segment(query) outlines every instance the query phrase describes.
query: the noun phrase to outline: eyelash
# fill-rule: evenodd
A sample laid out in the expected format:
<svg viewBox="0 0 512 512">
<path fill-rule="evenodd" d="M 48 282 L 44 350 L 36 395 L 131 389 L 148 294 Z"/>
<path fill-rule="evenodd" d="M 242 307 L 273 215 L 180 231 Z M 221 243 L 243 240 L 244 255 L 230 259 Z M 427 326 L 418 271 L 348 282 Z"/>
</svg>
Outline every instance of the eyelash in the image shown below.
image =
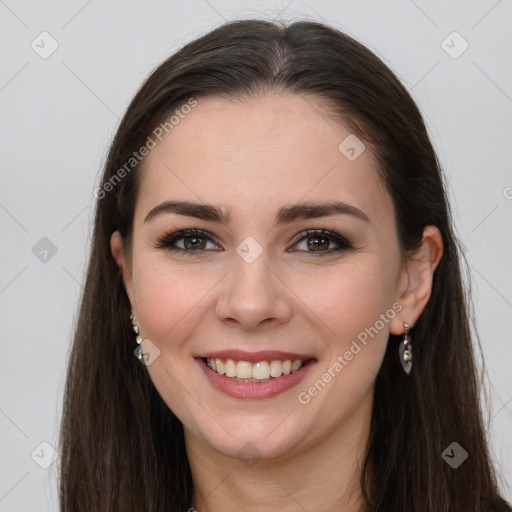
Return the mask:
<svg viewBox="0 0 512 512">
<path fill-rule="evenodd" d="M 199 238 L 204 238 L 217 245 L 221 245 L 216 241 L 216 238 L 206 231 L 199 229 L 188 229 L 179 231 L 168 233 L 161 237 L 155 246 L 158 249 L 164 249 L 182 253 L 191 256 L 196 256 L 205 253 L 209 249 L 196 249 L 190 250 L 177 247 L 172 245 L 179 240 L 195 236 Z M 318 229 L 309 229 L 296 235 L 292 240 L 293 246 L 307 239 L 313 235 L 317 235 L 322 236 L 336 243 L 339 247 L 335 250 L 330 249 L 326 251 L 299 251 L 311 254 L 315 257 L 321 257 L 326 255 L 354 249 L 354 247 L 349 240 L 337 233 L 323 228 Z"/>
</svg>

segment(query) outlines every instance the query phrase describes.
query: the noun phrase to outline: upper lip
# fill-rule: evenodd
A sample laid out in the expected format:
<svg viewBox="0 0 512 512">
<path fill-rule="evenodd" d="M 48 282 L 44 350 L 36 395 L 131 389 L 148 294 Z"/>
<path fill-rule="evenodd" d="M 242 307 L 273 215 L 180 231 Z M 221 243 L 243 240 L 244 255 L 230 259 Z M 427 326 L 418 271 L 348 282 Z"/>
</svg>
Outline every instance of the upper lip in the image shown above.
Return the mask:
<svg viewBox="0 0 512 512">
<path fill-rule="evenodd" d="M 223 350 L 221 351 L 210 352 L 197 355 L 198 358 L 225 359 L 230 359 L 238 361 L 245 361 L 254 363 L 262 361 L 281 360 L 281 361 L 290 360 L 292 361 L 299 360 L 303 361 L 315 358 L 313 356 L 289 352 L 285 352 L 274 350 L 269 350 L 254 352 L 249 352 L 241 350 Z"/>
</svg>

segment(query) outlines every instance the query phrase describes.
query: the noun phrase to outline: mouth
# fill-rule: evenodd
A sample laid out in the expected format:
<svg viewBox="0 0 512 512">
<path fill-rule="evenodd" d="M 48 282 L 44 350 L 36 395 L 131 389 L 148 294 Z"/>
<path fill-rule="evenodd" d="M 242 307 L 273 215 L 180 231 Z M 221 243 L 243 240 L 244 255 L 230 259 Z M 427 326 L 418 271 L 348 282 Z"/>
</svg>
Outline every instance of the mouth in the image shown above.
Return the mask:
<svg viewBox="0 0 512 512">
<path fill-rule="evenodd" d="M 216 358 L 203 358 L 204 363 L 213 371 L 220 375 L 224 375 L 229 378 L 239 382 L 246 382 L 263 383 L 280 377 L 284 375 L 289 375 L 301 370 L 311 359 L 302 360 L 298 359 L 292 361 L 291 359 L 282 360 L 276 359 L 259 361 L 254 364 L 248 361 Z"/>
<path fill-rule="evenodd" d="M 200 356 L 195 358 L 208 381 L 218 390 L 227 395 L 235 398 L 254 399 L 271 398 L 297 385 L 317 362 L 317 358 L 295 354 L 286 354 L 278 352 L 252 353 L 230 351 L 228 357 L 222 353 Z"/>
</svg>

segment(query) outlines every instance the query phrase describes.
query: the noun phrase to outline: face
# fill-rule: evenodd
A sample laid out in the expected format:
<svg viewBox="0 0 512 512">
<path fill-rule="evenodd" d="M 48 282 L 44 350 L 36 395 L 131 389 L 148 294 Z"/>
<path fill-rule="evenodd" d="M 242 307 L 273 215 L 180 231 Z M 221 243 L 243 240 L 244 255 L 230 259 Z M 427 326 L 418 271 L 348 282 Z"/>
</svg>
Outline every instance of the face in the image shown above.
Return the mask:
<svg viewBox="0 0 512 512">
<path fill-rule="evenodd" d="M 401 307 L 397 300 L 404 278 L 391 199 L 378 174 L 376 160 L 368 146 L 362 151 L 348 128 L 324 116 L 318 98 L 291 96 L 265 96 L 243 100 L 203 99 L 152 149 L 144 164 L 134 217 L 132 256 L 125 268 L 124 278 L 135 319 L 150 354 L 147 369 L 159 394 L 184 425 L 188 441 L 194 440 L 208 450 L 235 457 L 248 448 L 264 458 L 279 458 L 305 450 L 343 431 L 349 435 L 369 422 L 374 381 L 382 361 L 390 329 L 397 319 Z M 169 202 L 190 202 L 187 208 Z"/>
</svg>

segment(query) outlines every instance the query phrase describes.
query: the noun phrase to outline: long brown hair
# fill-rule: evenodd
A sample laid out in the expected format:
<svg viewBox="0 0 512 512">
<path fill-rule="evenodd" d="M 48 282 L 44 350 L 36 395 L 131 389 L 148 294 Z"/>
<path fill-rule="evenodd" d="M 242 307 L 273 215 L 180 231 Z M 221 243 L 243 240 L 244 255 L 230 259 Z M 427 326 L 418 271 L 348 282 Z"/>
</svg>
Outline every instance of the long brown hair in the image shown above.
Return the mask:
<svg viewBox="0 0 512 512">
<path fill-rule="evenodd" d="M 334 116 L 340 116 L 360 138 L 372 146 L 395 207 L 400 243 L 404 252 L 419 246 L 424 226 L 437 225 L 442 235 L 445 253 L 434 274 L 432 296 L 413 330 L 415 363 L 410 377 L 404 374 L 396 356 L 397 339 L 391 335 L 384 360 L 376 381 L 373 411 L 367 456 L 361 477 L 365 512 L 428 512 L 508 510 L 500 498 L 487 447 L 479 403 L 479 382 L 475 365 L 466 294 L 461 277 L 461 257 L 453 231 L 440 166 L 416 104 L 390 69 L 367 48 L 343 33 L 316 22 L 297 22 L 287 25 L 257 20 L 229 22 L 185 46 L 152 72 L 129 105 L 111 145 L 98 192 L 89 265 L 69 360 L 61 427 L 59 492 L 62 512 L 165 511 L 185 512 L 192 504 L 193 484 L 185 449 L 182 424 L 168 408 L 153 385 L 145 366 L 134 357 L 135 342 L 129 319 L 130 306 L 117 265 L 110 253 L 110 236 L 116 230 L 120 230 L 126 250 L 130 248 L 140 163 L 131 161 L 134 152 L 146 144 L 156 127 L 181 105 L 209 96 L 242 97 L 267 91 L 286 94 L 314 95 L 326 99 Z M 455 469 L 444 461 L 441 453 L 455 440 L 468 454 L 468 460 Z"/>
</svg>

